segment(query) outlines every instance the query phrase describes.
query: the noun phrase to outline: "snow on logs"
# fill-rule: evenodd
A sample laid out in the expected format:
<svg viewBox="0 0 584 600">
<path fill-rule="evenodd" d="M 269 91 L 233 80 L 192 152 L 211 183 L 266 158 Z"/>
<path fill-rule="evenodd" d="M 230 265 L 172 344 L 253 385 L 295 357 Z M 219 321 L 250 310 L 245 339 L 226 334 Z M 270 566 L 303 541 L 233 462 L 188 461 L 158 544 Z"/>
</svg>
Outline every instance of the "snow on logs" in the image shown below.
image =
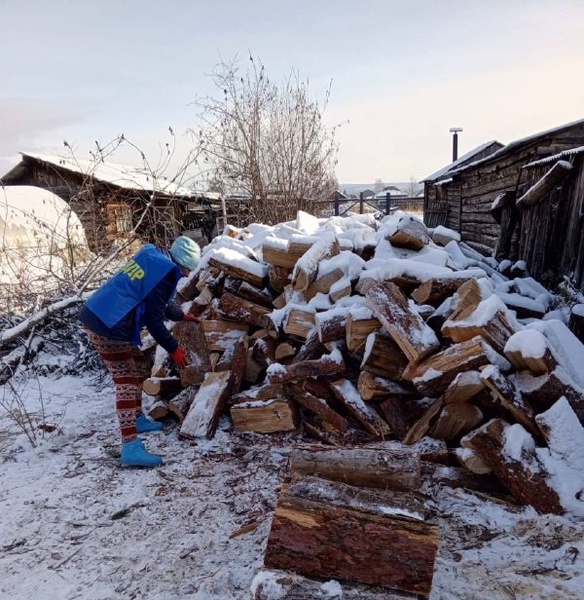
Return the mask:
<svg viewBox="0 0 584 600">
<path fill-rule="evenodd" d="M 479 473 L 495 473 L 504 489 L 541 512 L 571 511 L 584 515 L 584 510 L 558 478 L 561 461 L 578 470 L 577 448 L 562 443 L 562 427 L 577 439 L 584 434 L 584 377 L 579 370 L 584 361 L 584 346 L 561 321 L 533 319 L 533 315 L 544 314 L 550 304 L 547 291 L 528 277 L 508 279 L 509 272 L 462 243 L 454 232 L 442 229 L 433 236 L 420 221 L 399 213 L 380 223 L 371 218 L 304 219 L 271 227 L 254 225 L 217 238 L 204 250 L 199 269 L 179 293 L 183 309 L 201 317 L 202 324 L 178 323 L 175 330 L 192 364 L 178 374 L 157 347 L 155 371 L 145 388 L 179 418 L 181 438 L 213 437 L 221 414 L 230 416 L 237 432 L 294 432 L 342 449 L 389 438 L 409 448 L 432 438 L 449 448 L 449 457 L 467 466 L 469 481 L 476 482 Z M 448 461 L 446 451 L 437 460 Z"/>
</svg>

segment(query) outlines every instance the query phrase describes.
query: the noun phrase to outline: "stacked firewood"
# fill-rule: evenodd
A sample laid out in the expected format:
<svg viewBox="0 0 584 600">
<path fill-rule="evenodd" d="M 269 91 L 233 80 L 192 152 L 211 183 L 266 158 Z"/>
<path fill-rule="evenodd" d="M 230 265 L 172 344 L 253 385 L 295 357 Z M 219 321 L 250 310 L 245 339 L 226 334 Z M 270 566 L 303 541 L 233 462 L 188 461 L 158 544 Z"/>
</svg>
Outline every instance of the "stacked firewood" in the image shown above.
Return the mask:
<svg viewBox="0 0 584 600">
<path fill-rule="evenodd" d="M 174 327 L 174 335 L 188 352 L 190 365 L 176 374 L 162 348 L 157 348 L 152 377 L 145 382 L 144 391 L 157 398 L 150 415 L 160 419 L 171 413 L 180 420 L 180 436 L 189 439 L 214 436 L 221 414 L 229 415 L 236 431 L 265 433 L 297 431 L 337 448 L 392 439 L 410 446 L 430 437 L 444 445 L 445 463 L 456 461 L 475 475 L 494 474 L 515 497 L 542 512 L 562 513 L 571 510 L 553 473 L 557 462 L 574 469 L 576 461 L 565 434 L 584 439 L 580 418 L 584 417 L 583 379 L 576 364 L 584 357 L 584 347 L 561 320 L 548 318 L 552 296 L 527 274 L 521 263 L 497 264 L 458 240 L 456 233 L 441 227 L 429 232 L 419 219 L 401 214 L 379 222 L 369 215 L 321 220 L 302 214 L 296 222 L 271 227 L 255 225 L 245 229 L 229 228 L 205 249 L 200 268 L 180 291 L 178 299 L 185 310 L 201 318 L 201 323 L 181 322 Z"/>
</svg>

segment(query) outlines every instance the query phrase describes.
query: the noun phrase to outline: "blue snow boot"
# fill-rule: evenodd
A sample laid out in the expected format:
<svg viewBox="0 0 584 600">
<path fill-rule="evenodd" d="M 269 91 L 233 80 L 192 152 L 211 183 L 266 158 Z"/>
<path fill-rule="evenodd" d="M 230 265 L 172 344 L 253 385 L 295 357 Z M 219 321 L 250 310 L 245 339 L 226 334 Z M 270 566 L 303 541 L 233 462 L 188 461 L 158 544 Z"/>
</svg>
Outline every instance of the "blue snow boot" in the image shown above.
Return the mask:
<svg viewBox="0 0 584 600">
<path fill-rule="evenodd" d="M 145 413 L 141 413 L 136 420 L 137 433 L 141 434 L 155 431 L 159 431 L 163 429 L 163 424 L 158 422 L 153 421 L 147 418 L 144 414 Z"/>
<path fill-rule="evenodd" d="M 122 444 L 121 457 L 121 466 L 156 467 L 162 465 L 163 461 L 161 456 L 149 453 L 145 448 L 142 440 L 136 439 Z"/>
</svg>

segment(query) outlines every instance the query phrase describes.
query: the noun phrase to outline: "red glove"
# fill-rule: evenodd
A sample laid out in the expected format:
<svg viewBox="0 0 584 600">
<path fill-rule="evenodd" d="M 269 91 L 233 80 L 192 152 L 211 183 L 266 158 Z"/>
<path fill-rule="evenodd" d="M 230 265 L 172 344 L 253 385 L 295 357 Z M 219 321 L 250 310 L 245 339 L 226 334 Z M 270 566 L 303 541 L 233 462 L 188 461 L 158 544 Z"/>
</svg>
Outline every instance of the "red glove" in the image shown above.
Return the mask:
<svg viewBox="0 0 584 600">
<path fill-rule="evenodd" d="M 180 368 L 185 368 L 188 364 L 188 360 L 184 348 L 178 347 L 172 354 L 171 352 L 171 357 L 179 369 Z"/>
<path fill-rule="evenodd" d="M 188 313 L 187 313 L 183 315 L 183 321 L 188 321 L 198 323 L 200 323 L 200 319 L 197 317 Z"/>
</svg>

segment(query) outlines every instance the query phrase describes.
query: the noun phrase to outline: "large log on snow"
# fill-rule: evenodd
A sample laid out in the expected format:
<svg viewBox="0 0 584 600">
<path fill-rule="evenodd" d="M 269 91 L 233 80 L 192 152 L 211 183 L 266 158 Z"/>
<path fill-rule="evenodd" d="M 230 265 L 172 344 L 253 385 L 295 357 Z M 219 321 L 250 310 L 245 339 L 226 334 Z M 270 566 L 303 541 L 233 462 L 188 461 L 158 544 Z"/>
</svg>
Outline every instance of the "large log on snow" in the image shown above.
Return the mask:
<svg viewBox="0 0 584 600">
<path fill-rule="evenodd" d="M 464 371 L 475 370 L 490 363 L 506 368 L 511 367 L 505 358 L 497 354 L 493 348 L 481 337 L 477 336 L 468 341 L 452 345 L 444 350 L 418 363 L 410 363 L 403 373 L 404 379 L 411 381 L 422 395 L 430 397 L 436 397 L 443 393 L 458 374 Z"/>
<path fill-rule="evenodd" d="M 549 513 L 560 514 L 565 513 L 558 495 L 548 482 L 548 475 L 535 453 L 535 442 L 528 432 L 519 425 L 511 425 L 500 419 L 493 419 L 461 440 L 461 446 L 474 449 L 492 469 L 505 486 L 523 503 L 531 505 L 541 514 Z"/>
<path fill-rule="evenodd" d="M 368 289 L 365 295 L 368 306 L 372 309 L 375 315 L 385 327 L 410 361 L 418 361 L 438 350 L 440 344 L 433 330 L 427 326 L 421 317 L 409 308 L 408 300 L 396 285 L 390 282 L 376 284 Z"/>
<path fill-rule="evenodd" d="M 321 500 L 317 494 L 306 497 L 293 493 L 284 485 L 276 507 L 265 555 L 265 563 L 267 567 L 294 571 L 307 576 L 329 579 L 340 579 L 393 588 L 426 597 L 430 595 L 435 559 L 439 542 L 439 532 L 438 527 L 418 519 L 409 518 L 404 514 L 384 514 L 378 506 L 371 509 L 367 506 L 348 507 Z"/>
<path fill-rule="evenodd" d="M 188 366 L 184 368 L 180 369 L 180 377 L 183 388 L 184 387 L 202 382 L 207 372 L 211 371 L 211 364 L 209 354 L 206 343 L 205 334 L 202 324 L 189 321 L 182 321 L 177 323 L 173 329 L 173 334 L 179 345 L 185 349 L 188 361 Z"/>
<path fill-rule="evenodd" d="M 385 449 L 351 448 L 326 449 L 319 447 L 311 447 L 306 449 L 293 449 L 290 455 L 290 471 L 293 479 L 310 475 L 333 481 L 343 482 L 350 485 L 371 488 L 378 488 L 402 491 L 416 491 L 420 484 L 420 460 L 417 454 L 404 450 Z"/>
<path fill-rule="evenodd" d="M 216 373 L 207 373 L 180 428 L 179 437 L 193 439 L 205 437 L 210 440 L 215 433 L 220 415 L 223 409 L 225 402 L 231 391 L 230 385 L 231 373 L 227 371 Z"/>
</svg>

